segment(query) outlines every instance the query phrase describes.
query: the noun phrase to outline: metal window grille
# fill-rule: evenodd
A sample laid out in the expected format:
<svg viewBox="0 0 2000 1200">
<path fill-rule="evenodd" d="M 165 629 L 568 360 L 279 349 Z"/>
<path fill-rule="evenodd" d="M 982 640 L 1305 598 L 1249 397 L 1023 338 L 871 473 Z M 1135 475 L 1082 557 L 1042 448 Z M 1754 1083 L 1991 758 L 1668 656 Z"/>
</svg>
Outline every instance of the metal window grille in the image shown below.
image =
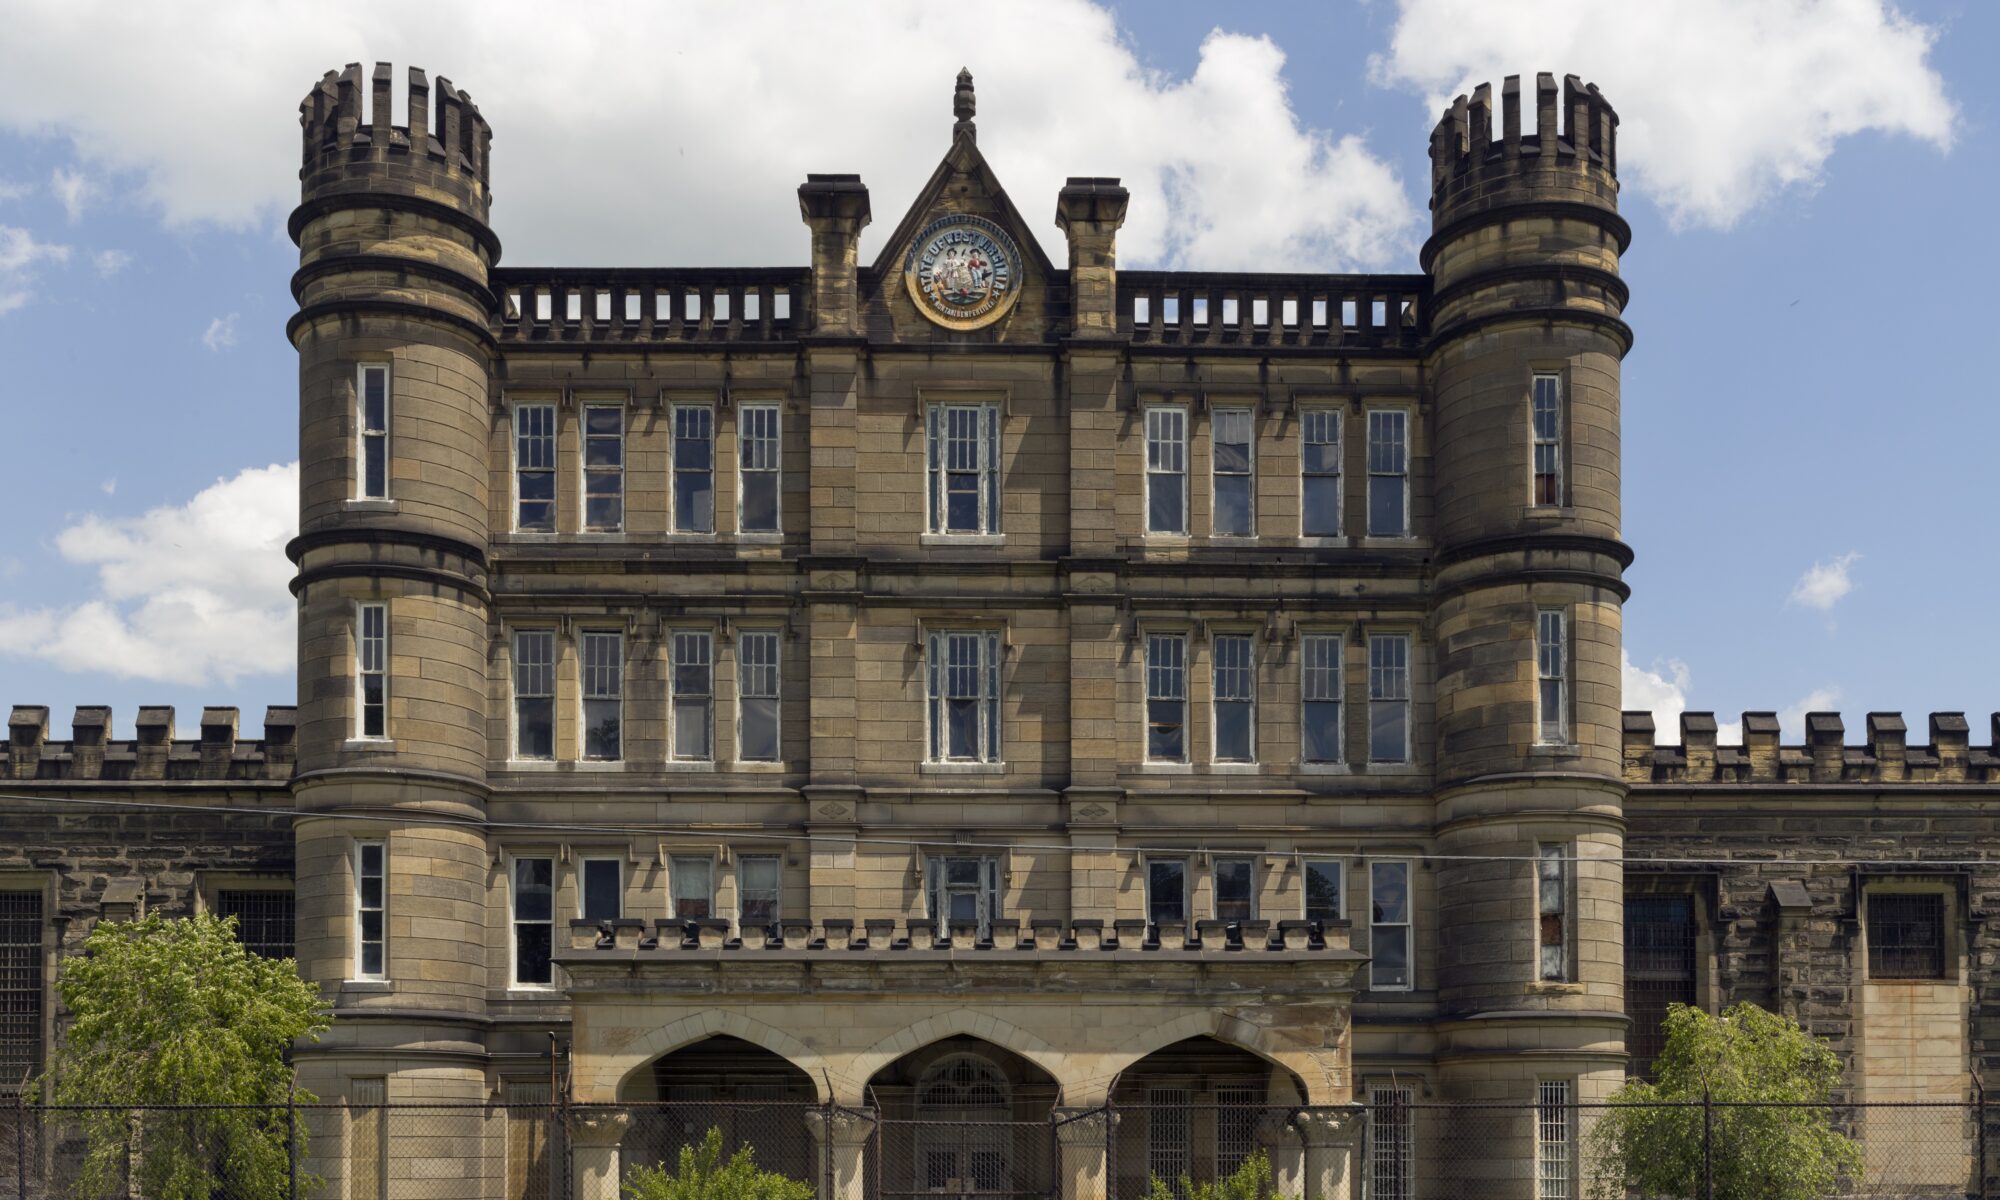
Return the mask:
<svg viewBox="0 0 2000 1200">
<path fill-rule="evenodd" d="M 1409 533 L 1408 506 L 1408 477 L 1407 412 L 1400 409 L 1380 409 L 1367 413 L 1368 433 L 1369 503 L 1368 532 L 1370 536 L 1403 537 Z"/>
<path fill-rule="evenodd" d="M 1409 891 L 1409 863 L 1397 861 L 1370 863 L 1371 921 L 1371 987 L 1379 990 L 1408 989 L 1411 985 L 1411 909 Z"/>
<path fill-rule="evenodd" d="M 670 862 L 671 884 L 675 918 L 683 921 L 709 918 L 713 915 L 714 875 L 714 859 L 706 856 L 672 856 Z"/>
<path fill-rule="evenodd" d="M 1342 864 L 1336 859 L 1306 860 L 1304 865 L 1305 919 L 1312 921 L 1331 921 L 1340 919 L 1341 910 Z"/>
<path fill-rule="evenodd" d="M 1630 1072 L 1645 1075 L 1664 1047 L 1663 1021 L 1671 1004 L 1693 1004 L 1696 999 L 1696 923 L 1692 896 L 1631 896 L 1624 901 L 1625 975 L 1625 1007 L 1631 1023 L 1627 1038 Z"/>
<path fill-rule="evenodd" d="M 1341 716 L 1343 639 L 1339 635 L 1313 634 L 1302 638 L 1302 758 L 1311 763 L 1334 763 L 1340 761 L 1342 752 Z"/>
<path fill-rule="evenodd" d="M 1568 925 L 1571 867 L 1569 846 L 1557 844 L 1543 844 L 1538 847 L 1536 868 L 1539 923 L 1539 971 L 1541 980 L 1564 981 L 1570 977 Z"/>
<path fill-rule="evenodd" d="M 592 760 L 619 760 L 622 756 L 622 705 L 623 637 L 620 632 L 586 631 L 581 638 L 584 736 L 583 757 Z"/>
<path fill-rule="evenodd" d="M 982 534 L 999 533 L 1000 503 L 999 409 L 992 405 L 936 405 L 927 411 L 927 458 L 929 478 L 929 528 L 933 533 Z"/>
<path fill-rule="evenodd" d="M 386 715 L 387 637 L 386 604 L 362 604 L 358 610 L 359 627 L 357 641 L 357 675 L 359 687 L 359 715 L 357 736 L 368 738 L 386 737 Z"/>
<path fill-rule="evenodd" d="M 1222 921 L 1247 921 L 1255 918 L 1255 897 L 1253 861 L 1248 858 L 1216 859 L 1213 870 L 1215 918 Z"/>
<path fill-rule="evenodd" d="M 781 458 L 781 410 L 772 404 L 741 407 L 738 420 L 739 460 L 739 530 L 748 533 L 774 533 L 780 530 Z"/>
<path fill-rule="evenodd" d="M 356 907 L 357 923 L 357 977 L 367 979 L 383 978 L 385 974 L 386 857 L 386 844 L 379 842 L 358 843 L 356 864 L 357 876 Z"/>
<path fill-rule="evenodd" d="M 554 752 L 554 633 L 550 630 L 520 630 L 514 636 L 514 682 L 516 737 L 516 756 L 523 759 L 552 759 Z"/>
<path fill-rule="evenodd" d="M 42 1062 L 45 1003 L 43 894 L 38 891 L 0 891 L 0 1093 L 11 1093 L 23 1080 L 39 1072 Z"/>
<path fill-rule="evenodd" d="M 1218 536 L 1250 537 L 1255 533 L 1254 502 L 1254 419 L 1249 409 L 1222 409 L 1215 411 L 1212 423 L 1211 463 L 1212 469 L 1212 532 Z"/>
<path fill-rule="evenodd" d="M 517 510 L 516 529 L 525 532 L 554 532 L 556 520 L 556 408 L 552 405 L 524 405 L 515 409 L 515 457 Z"/>
<path fill-rule="evenodd" d="M 1301 474 L 1302 534 L 1306 536 L 1339 536 L 1342 509 L 1341 480 L 1341 413 L 1330 409 L 1308 409 L 1302 415 Z"/>
<path fill-rule="evenodd" d="M 1567 681 L 1568 661 L 1565 613 L 1554 610 L 1544 610 L 1537 614 L 1537 657 L 1539 688 L 1538 701 L 1539 713 L 1538 738 L 1544 744 L 1562 744 L 1568 740 L 1567 700 Z"/>
<path fill-rule="evenodd" d="M 1945 974 L 1944 897 L 1936 893 L 1871 893 L 1867 896 L 1869 977 L 1874 978 L 1939 978 Z"/>
<path fill-rule="evenodd" d="M 1178 1197 L 1182 1195 L 1181 1179 L 1192 1172 L 1191 1114 L 1188 1107 L 1190 1093 L 1184 1088 L 1150 1088 L 1147 1094 L 1147 1160 L 1149 1174 L 1165 1181 Z"/>
<path fill-rule="evenodd" d="M 1218 635 L 1213 639 L 1215 759 L 1224 762 L 1250 762 L 1255 760 L 1255 704 L 1253 638 L 1247 635 Z"/>
<path fill-rule="evenodd" d="M 1187 530 L 1186 501 L 1186 411 L 1179 408 L 1156 407 L 1145 410 L 1147 477 L 1148 533 L 1185 534 Z"/>
<path fill-rule="evenodd" d="M 1260 1089 L 1248 1087 L 1220 1087 L 1215 1092 L 1216 1108 L 1215 1112 L 1216 1164 L 1218 1180 L 1234 1173 L 1256 1150 L 1255 1134 L 1263 1099 Z"/>
<path fill-rule="evenodd" d="M 348 1168 L 350 1177 L 348 1191 L 349 1200 L 383 1200 L 387 1193 L 388 1142 L 389 1136 L 386 1077 L 358 1077 L 350 1080 Z"/>
<path fill-rule="evenodd" d="M 673 758 L 681 760 L 703 761 L 712 757 L 713 692 L 712 633 L 704 631 L 676 631 L 672 636 L 672 730 Z"/>
<path fill-rule="evenodd" d="M 1147 757 L 1150 761 L 1186 762 L 1186 638 L 1182 635 L 1155 634 L 1147 637 L 1147 718 L 1148 726 Z"/>
<path fill-rule="evenodd" d="M 554 861 L 546 857 L 522 857 L 514 860 L 513 917 L 515 956 L 514 981 L 519 984 L 546 985 L 552 982 Z"/>
<path fill-rule="evenodd" d="M 624 442 L 625 413 L 621 407 L 592 406 L 584 408 L 584 529 L 594 532 L 617 532 L 623 526 Z"/>
<path fill-rule="evenodd" d="M 1405 633 L 1369 636 L 1370 761 L 1397 763 L 1408 761 L 1408 725 L 1410 698 L 1409 667 L 1410 638 Z"/>
<path fill-rule="evenodd" d="M 596 921 L 615 920 L 623 916 L 623 871 L 621 861 L 613 858 L 595 858 L 582 860 L 581 879 L 582 903 L 581 914 L 584 919 Z"/>
<path fill-rule="evenodd" d="M 365 499 L 387 498 L 387 482 L 389 375 L 387 366 L 363 366 L 360 370 L 360 422 L 361 430 L 359 496 Z"/>
<path fill-rule="evenodd" d="M 779 760 L 781 743 L 780 672 L 780 638 L 776 631 L 741 631 L 736 638 L 739 681 L 738 758 L 745 761 L 774 762 Z"/>
<path fill-rule="evenodd" d="M 1561 423 L 1559 378 L 1553 374 L 1536 374 L 1532 381 L 1531 416 L 1533 440 L 1534 503 L 1538 505 L 1557 505 L 1561 503 Z"/>
<path fill-rule="evenodd" d="M 1566 1080 L 1544 1080 L 1539 1082 L 1536 1120 L 1537 1136 L 1537 1200 L 1574 1200 L 1576 1175 L 1573 1129 L 1575 1115 L 1571 1097 L 1571 1083 Z"/>
<path fill-rule="evenodd" d="M 216 912 L 218 916 L 237 918 L 237 939 L 253 954 L 276 960 L 295 958 L 295 896 L 291 890 L 247 890 L 222 890 L 217 895 Z"/>
<path fill-rule="evenodd" d="M 781 914 L 782 865 L 780 857 L 773 855 L 742 856 L 738 861 L 737 878 L 739 905 L 739 922 L 742 929 L 771 929 L 779 921 Z"/>
<path fill-rule="evenodd" d="M 1406 1087 L 1376 1087 L 1371 1090 L 1369 1114 L 1369 1176 L 1371 1200 L 1412 1200 L 1414 1168 L 1413 1148 L 1413 1115 L 1414 1089 Z"/>
<path fill-rule="evenodd" d="M 714 532 L 714 412 L 709 406 L 681 405 L 673 409 L 673 446 L 674 530 L 681 532 Z"/>
</svg>

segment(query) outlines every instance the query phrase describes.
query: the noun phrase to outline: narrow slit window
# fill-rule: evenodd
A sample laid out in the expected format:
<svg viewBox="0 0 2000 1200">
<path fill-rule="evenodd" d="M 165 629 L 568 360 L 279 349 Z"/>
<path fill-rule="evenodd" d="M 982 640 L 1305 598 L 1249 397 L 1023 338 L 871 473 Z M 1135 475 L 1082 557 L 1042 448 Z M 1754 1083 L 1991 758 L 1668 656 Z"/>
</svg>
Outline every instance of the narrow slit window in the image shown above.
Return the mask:
<svg viewBox="0 0 2000 1200">
<path fill-rule="evenodd" d="M 387 681 L 387 606 L 379 602 L 359 605 L 357 637 L 358 721 L 355 735 L 360 738 L 381 739 L 386 737 Z"/>
<path fill-rule="evenodd" d="M 386 844 L 380 841 L 358 842 L 356 849 L 356 977 L 362 979 L 380 979 L 385 977 L 386 957 Z"/>
<path fill-rule="evenodd" d="M 1571 966 L 1569 917 L 1572 888 L 1570 847 L 1559 844 L 1543 844 L 1538 847 L 1537 878 L 1539 977 L 1542 981 L 1561 982 L 1571 979 Z"/>
<path fill-rule="evenodd" d="M 1233 331 L 1239 322 L 1239 299 L 1233 295 L 1223 297 L 1221 308 L 1221 322 L 1227 331 Z"/>
<path fill-rule="evenodd" d="M 1142 294 L 1134 297 L 1133 302 L 1133 323 L 1135 327 L 1142 328 L 1150 326 L 1151 320 L 1151 298 Z"/>
<path fill-rule="evenodd" d="M 719 325 L 729 323 L 732 308 L 731 295 L 728 291 L 719 289 L 714 292 L 712 299 L 712 307 L 714 322 Z"/>
<path fill-rule="evenodd" d="M 1200 327 L 1206 327 L 1209 323 L 1209 297 L 1205 294 L 1195 294 L 1191 300 L 1191 324 Z"/>
<path fill-rule="evenodd" d="M 584 529 L 594 532 L 616 532 L 622 530 L 624 510 L 624 448 L 625 414 L 623 408 L 608 406 L 591 406 L 584 409 Z"/>
<path fill-rule="evenodd" d="M 1251 317 L 1253 327 L 1260 329 L 1266 328 L 1269 324 L 1269 315 L 1270 307 L 1268 298 L 1260 296 L 1252 299 L 1251 304 Z"/>
<path fill-rule="evenodd" d="M 530 760 L 548 760 L 554 757 L 554 692 L 555 688 L 554 633 L 550 630 L 519 630 L 514 637 L 515 758 Z"/>
<path fill-rule="evenodd" d="M 712 633 L 704 630 L 684 631 L 673 633 L 671 642 L 672 734 L 673 757 L 678 760 L 705 761 L 712 757 L 713 687 Z"/>
<path fill-rule="evenodd" d="M 1178 327 L 1180 323 L 1180 297 L 1178 293 L 1168 292 L 1162 298 L 1161 313 L 1162 325 L 1170 329 Z"/>
<path fill-rule="evenodd" d="M 1566 614 L 1559 610 L 1542 610 L 1537 613 L 1538 738 L 1542 744 L 1565 745 L 1569 738 L 1568 705 L 1568 646 Z"/>
<path fill-rule="evenodd" d="M 1217 409 L 1212 422 L 1212 530 L 1215 536 L 1245 537 L 1254 535 L 1254 419 L 1249 409 Z"/>
<path fill-rule="evenodd" d="M 742 299 L 742 319 L 747 323 L 760 321 L 763 307 L 761 292 L 754 289 L 745 292 Z"/>
<path fill-rule="evenodd" d="M 1574 1115 L 1570 1080 L 1543 1080 L 1538 1082 L 1537 1129 L 1537 1200 L 1574 1200 L 1576 1193 Z"/>
<path fill-rule="evenodd" d="M 675 918 L 682 921 L 706 919 L 713 916 L 714 876 L 714 859 L 709 856 L 677 856 L 671 856 L 670 866 L 672 898 Z"/>
<path fill-rule="evenodd" d="M 1378 1086 L 1371 1089 L 1368 1124 L 1370 1200 L 1411 1200 L 1414 1186 L 1414 1089 L 1406 1086 Z"/>
<path fill-rule="evenodd" d="M 1147 735 L 1146 756 L 1150 762 L 1185 762 L 1187 758 L 1186 729 L 1186 636 L 1177 634 L 1152 634 L 1146 638 Z"/>
<path fill-rule="evenodd" d="M 581 295 L 578 291 L 566 289 L 564 294 L 565 298 L 565 320 L 570 323 L 581 323 Z"/>
<path fill-rule="evenodd" d="M 1400 409 L 1379 409 L 1368 412 L 1369 536 L 1402 537 L 1409 535 L 1407 411 Z"/>
<path fill-rule="evenodd" d="M 602 323 L 609 323 L 612 316 L 612 297 L 609 291 L 600 289 L 594 292 L 594 321 Z"/>
<path fill-rule="evenodd" d="M 673 409 L 673 449 L 674 529 L 679 532 L 709 533 L 714 531 L 714 416 L 712 408 L 704 405 L 679 405 Z"/>
<path fill-rule="evenodd" d="M 1331 537 L 1340 535 L 1342 506 L 1341 412 L 1330 409 L 1308 409 L 1301 416 L 1301 533 L 1310 537 Z"/>
<path fill-rule="evenodd" d="M 1247 763 L 1256 760 L 1254 638 L 1246 634 L 1222 634 L 1213 638 L 1214 684 L 1213 699 L 1215 740 L 1214 753 L 1216 762 Z"/>
<path fill-rule="evenodd" d="M 523 532 L 554 532 L 556 527 L 556 408 L 552 405 L 522 405 L 515 409 L 515 463 L 517 508 L 516 529 Z"/>
<path fill-rule="evenodd" d="M 773 319 L 777 321 L 789 321 L 791 317 L 791 294 L 789 289 L 779 289 L 773 295 Z"/>
<path fill-rule="evenodd" d="M 581 635 L 584 733 L 583 758 L 596 761 L 614 761 L 622 759 L 623 635 L 612 631 L 586 631 Z"/>
<path fill-rule="evenodd" d="M 1185 921 L 1187 910 L 1186 861 L 1179 859 L 1148 859 L 1147 864 L 1147 894 L 1148 920 L 1153 923 Z"/>
<path fill-rule="evenodd" d="M 581 885 L 581 916 L 586 920 L 596 921 L 617 920 L 623 917 L 623 870 L 621 860 L 614 858 L 590 858 L 582 860 Z"/>
<path fill-rule="evenodd" d="M 1369 691 L 1370 761 L 1378 763 L 1400 763 L 1408 761 L 1410 696 L 1409 669 L 1410 637 L 1404 633 L 1369 636 Z"/>
<path fill-rule="evenodd" d="M 642 296 L 637 292 L 629 291 L 624 294 L 623 321 L 629 324 L 637 324 L 642 318 Z"/>
<path fill-rule="evenodd" d="M 1341 761 L 1342 743 L 1342 692 L 1343 640 L 1338 634 L 1307 634 L 1302 639 L 1301 669 L 1302 673 L 1302 758 L 1309 763 L 1329 764 Z"/>
<path fill-rule="evenodd" d="M 358 496 L 363 499 L 384 499 L 388 497 L 389 369 L 386 365 L 369 364 L 359 368 L 360 466 Z"/>
<path fill-rule="evenodd" d="M 746 533 L 777 533 L 780 528 L 781 463 L 781 411 L 776 405 L 746 405 L 739 410 L 739 531 Z"/>
<path fill-rule="evenodd" d="M 1532 378 L 1533 504 L 1556 507 L 1562 503 L 1562 477 L 1560 379 L 1553 373 L 1538 373 Z"/>
<path fill-rule="evenodd" d="M 1000 762 L 999 633 L 994 630 L 978 631 L 935 631 L 928 634 L 926 674 L 929 697 L 929 743 L 932 762 Z"/>
<path fill-rule="evenodd" d="M 777 762 L 780 755 L 780 636 L 775 630 L 741 631 L 736 638 L 739 680 L 738 757 L 742 761 Z"/>
<path fill-rule="evenodd" d="M 514 860 L 512 900 L 513 904 L 514 984 L 527 986 L 548 986 L 552 981 L 553 920 L 553 859 L 546 857 L 519 857 Z"/>
<path fill-rule="evenodd" d="M 1246 857 L 1216 859 L 1213 870 L 1215 919 L 1227 922 L 1241 922 L 1255 919 L 1256 913 L 1253 860 Z"/>
<path fill-rule="evenodd" d="M 1411 917 L 1409 863 L 1398 861 L 1370 863 L 1370 956 L 1370 987 L 1375 990 L 1408 990 L 1411 986 Z"/>
<path fill-rule="evenodd" d="M 1187 459 L 1186 454 L 1187 412 L 1184 408 L 1157 406 L 1145 410 L 1145 427 L 1147 463 L 1147 531 L 1156 534 L 1185 534 L 1187 530 Z"/>
</svg>

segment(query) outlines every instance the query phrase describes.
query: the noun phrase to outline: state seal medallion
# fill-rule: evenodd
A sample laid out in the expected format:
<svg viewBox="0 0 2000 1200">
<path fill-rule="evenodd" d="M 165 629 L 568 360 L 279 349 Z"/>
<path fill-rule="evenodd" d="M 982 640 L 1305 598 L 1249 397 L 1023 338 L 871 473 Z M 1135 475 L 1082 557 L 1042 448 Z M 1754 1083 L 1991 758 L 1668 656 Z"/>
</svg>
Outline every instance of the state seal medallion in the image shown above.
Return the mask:
<svg viewBox="0 0 2000 1200">
<path fill-rule="evenodd" d="M 906 258 L 905 279 L 912 298 L 929 319 L 947 328 L 964 331 L 980 328 L 1004 317 L 1018 299 L 1021 257 L 1016 245 L 1000 225 L 976 216 L 952 215 L 937 219 L 924 228 L 914 240 Z"/>
</svg>

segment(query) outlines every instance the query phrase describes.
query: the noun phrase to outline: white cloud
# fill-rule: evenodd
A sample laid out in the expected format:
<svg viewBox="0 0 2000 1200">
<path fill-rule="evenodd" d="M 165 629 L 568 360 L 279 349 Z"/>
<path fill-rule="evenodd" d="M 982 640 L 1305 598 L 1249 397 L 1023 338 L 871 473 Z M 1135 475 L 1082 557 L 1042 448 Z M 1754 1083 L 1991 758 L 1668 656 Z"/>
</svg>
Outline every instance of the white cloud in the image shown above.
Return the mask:
<svg viewBox="0 0 2000 1200">
<path fill-rule="evenodd" d="M 1827 612 L 1853 590 L 1854 584 L 1851 575 L 1851 568 L 1862 556 L 1857 552 L 1848 552 L 1832 559 L 1816 562 L 1800 576 L 1789 597 L 1788 603 Z"/>
<path fill-rule="evenodd" d="M 57 167 L 52 171 L 50 187 L 52 192 L 62 204 L 71 223 L 77 222 L 81 217 L 88 203 L 93 202 L 99 191 L 99 186 L 82 171 L 64 167 Z"/>
<path fill-rule="evenodd" d="M 218 353 L 235 345 L 237 340 L 238 313 L 232 312 L 224 316 L 219 316 L 212 319 L 201 338 L 202 343 L 212 352 Z"/>
<path fill-rule="evenodd" d="M 204 489 L 184 504 L 159 507 L 136 517 L 87 517 L 59 533 L 55 544 L 64 560 L 97 568 L 96 592 L 83 602 L 58 608 L 19 609 L 0 604 L 0 654 L 45 660 L 65 670 L 103 672 L 119 677 L 185 685 L 231 684 L 245 675 L 284 674 L 295 667 L 294 606 L 286 587 L 293 570 L 282 549 L 296 529 L 298 471 L 295 463 L 248 469 Z"/>
<path fill-rule="evenodd" d="M 469 87 L 495 130 L 495 221 L 512 263 L 801 264 L 809 252 L 794 193 L 808 171 L 859 171 L 871 189 L 876 218 L 862 252 L 872 256 L 949 144 L 953 74 L 963 63 L 978 79 L 980 144 L 1053 258 L 1063 261 L 1052 209 L 1066 175 L 1122 175 L 1134 196 L 1119 252 L 1126 265 L 1293 269 L 1384 268 L 1407 259 L 1418 215 L 1396 174 L 1359 135 L 1315 129 L 1290 108 L 1283 52 L 1267 39 L 1216 32 L 1205 38 L 1193 75 L 1173 79 L 1142 66 L 1107 8 L 1081 0 L 946 5 L 888 0 L 864 10 L 799 0 L 740 5 L 715 2 L 616 7 L 587 32 L 566 9 L 520 0 L 412 5 L 361 0 L 323 11 L 243 0 L 135 5 L 78 0 L 19 8 L 8 17 L 16 42 L 38 47 L 0 75 L 0 125 L 27 133 L 59 133 L 94 176 L 125 171 L 169 223 L 274 224 L 297 201 L 298 103 L 324 70 L 350 60 L 395 62 L 398 96 L 410 63 Z M 160 63 L 190 63 L 199 85 L 160 89 Z"/>
<path fill-rule="evenodd" d="M 99 486 L 101 491 L 108 496 L 115 495 L 117 485 L 117 481 L 116 477 L 110 477 L 101 482 Z"/>
<path fill-rule="evenodd" d="M 27 229 L 0 224 L 0 316 L 24 306 L 32 296 L 36 270 L 41 264 L 62 264 L 67 262 L 71 252 L 70 246 L 40 241 Z"/>
<path fill-rule="evenodd" d="M 1621 116 L 1618 146 L 1620 175 L 1660 202 L 1675 225 L 1727 228 L 1759 203 L 1785 188 L 1817 186 L 1839 138 L 1870 130 L 1915 137 L 1945 150 L 1952 142 L 1956 112 L 1928 55 L 1938 31 L 1902 15 L 1884 0 L 1691 0 L 1646 4 L 1581 3 L 1576 0 L 1403 0 L 1389 50 L 1371 59 L 1377 80 L 1421 88 L 1434 115 L 1455 94 L 1515 72 L 1524 78 L 1524 107 L 1531 106 L 1534 72 L 1574 73 L 1598 84 Z M 1526 111 L 1523 131 L 1533 130 L 1534 114 Z"/>
<path fill-rule="evenodd" d="M 92 263 L 100 276 L 108 278 L 118 274 L 133 261 L 133 255 L 126 251 L 114 248 L 95 252 L 92 256 Z"/>
<path fill-rule="evenodd" d="M 1691 673 L 1686 663 L 1677 659 L 1655 660 L 1651 669 L 1637 667 L 1631 660 L 1628 652 L 1621 649 L 1622 709 L 1650 711 L 1653 715 L 1658 739 L 1669 743 L 1677 739 L 1681 714 L 1688 708 L 1687 695 L 1691 685 Z"/>
<path fill-rule="evenodd" d="M 34 189 L 32 185 L 23 182 L 0 179 L 0 202 L 16 200 L 24 198 L 32 193 Z"/>
</svg>

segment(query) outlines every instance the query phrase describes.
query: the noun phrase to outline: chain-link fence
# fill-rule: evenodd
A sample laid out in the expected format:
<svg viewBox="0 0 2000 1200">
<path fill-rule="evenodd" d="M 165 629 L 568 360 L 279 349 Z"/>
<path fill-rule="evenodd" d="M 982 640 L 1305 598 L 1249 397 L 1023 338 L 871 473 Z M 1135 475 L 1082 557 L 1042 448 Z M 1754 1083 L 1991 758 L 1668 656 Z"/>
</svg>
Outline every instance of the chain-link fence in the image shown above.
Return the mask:
<svg viewBox="0 0 2000 1200">
<path fill-rule="evenodd" d="M 1156 1184 L 1179 1198 L 1264 1154 L 1274 1196 L 1381 1200 L 1767 1200 L 1771 1196 L 2000 1200 L 2000 1107 L 1977 1102 L 1825 1105 L 1571 1103 L 1559 1089 L 1523 1105 L 1424 1102 L 1405 1088 L 1365 1104 L 1319 1108 L 1222 1102 L 1115 1104 L 1086 1109 L 1051 1106 L 1045 1119 L 884 1116 L 880 1111 L 787 1100 L 669 1101 L 612 1105 L 387 1103 L 154 1108 L 0 1107 L 0 1200 L 569 1200 L 608 1195 L 646 1170 L 680 1174 L 684 1152 L 700 1154 L 712 1131 L 724 1160 L 747 1148 L 759 1168 L 796 1179 L 827 1200 L 911 1200 L 935 1195 L 995 1200 L 1145 1200 Z"/>
</svg>

